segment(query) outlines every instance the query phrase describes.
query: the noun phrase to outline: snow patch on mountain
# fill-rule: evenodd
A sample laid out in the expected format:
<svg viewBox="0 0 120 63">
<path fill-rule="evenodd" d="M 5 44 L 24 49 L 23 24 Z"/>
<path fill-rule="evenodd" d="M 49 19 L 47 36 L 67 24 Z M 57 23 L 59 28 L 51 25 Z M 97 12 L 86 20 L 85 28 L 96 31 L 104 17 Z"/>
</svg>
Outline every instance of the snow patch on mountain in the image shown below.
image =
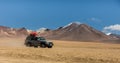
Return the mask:
<svg viewBox="0 0 120 63">
<path fill-rule="evenodd" d="M 28 29 L 27 28 L 27 32 L 30 33 L 33 31 Z"/>
<path fill-rule="evenodd" d="M 105 34 L 109 36 L 109 35 L 113 33 L 107 33 Z"/>
<path fill-rule="evenodd" d="M 36 31 L 41 33 L 46 32 L 44 31 L 48 29 L 43 27 L 37 30 Z"/>
<path fill-rule="evenodd" d="M 73 24 L 79 25 L 83 24 L 79 22 L 73 22 L 71 23 L 70 23 L 64 26 L 63 28 L 65 28 Z"/>
</svg>

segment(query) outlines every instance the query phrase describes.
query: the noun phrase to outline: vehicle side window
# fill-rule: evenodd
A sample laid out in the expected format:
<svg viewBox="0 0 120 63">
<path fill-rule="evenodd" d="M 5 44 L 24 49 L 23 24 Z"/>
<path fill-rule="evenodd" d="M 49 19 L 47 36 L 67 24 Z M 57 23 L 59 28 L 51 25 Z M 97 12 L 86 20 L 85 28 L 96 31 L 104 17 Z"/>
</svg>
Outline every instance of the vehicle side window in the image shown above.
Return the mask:
<svg viewBox="0 0 120 63">
<path fill-rule="evenodd" d="M 36 38 L 35 36 L 35 40 L 38 40 L 37 36 Z"/>
</svg>

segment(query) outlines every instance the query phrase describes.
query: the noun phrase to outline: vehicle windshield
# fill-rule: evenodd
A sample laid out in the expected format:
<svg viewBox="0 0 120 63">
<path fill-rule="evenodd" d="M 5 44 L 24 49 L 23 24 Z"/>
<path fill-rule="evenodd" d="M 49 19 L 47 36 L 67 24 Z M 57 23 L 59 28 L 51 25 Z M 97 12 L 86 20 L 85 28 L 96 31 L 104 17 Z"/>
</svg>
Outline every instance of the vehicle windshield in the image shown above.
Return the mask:
<svg viewBox="0 0 120 63">
<path fill-rule="evenodd" d="M 38 37 L 38 40 L 45 40 L 45 38 L 43 37 Z"/>
</svg>

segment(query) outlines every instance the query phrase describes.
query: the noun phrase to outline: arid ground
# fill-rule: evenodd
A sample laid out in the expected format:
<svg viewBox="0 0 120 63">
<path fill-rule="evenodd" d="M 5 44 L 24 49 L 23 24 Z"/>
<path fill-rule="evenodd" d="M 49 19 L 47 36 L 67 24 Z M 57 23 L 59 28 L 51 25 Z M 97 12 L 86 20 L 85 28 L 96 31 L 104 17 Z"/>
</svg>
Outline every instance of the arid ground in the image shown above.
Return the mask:
<svg viewBox="0 0 120 63">
<path fill-rule="evenodd" d="M 6 38 L 0 38 L 0 63 L 120 63 L 120 44 L 116 44 L 102 43 L 88 42 L 66 41 L 50 40 L 54 42 L 54 47 L 52 49 L 46 48 L 42 48 L 26 47 L 24 45 L 24 39 Z"/>
</svg>

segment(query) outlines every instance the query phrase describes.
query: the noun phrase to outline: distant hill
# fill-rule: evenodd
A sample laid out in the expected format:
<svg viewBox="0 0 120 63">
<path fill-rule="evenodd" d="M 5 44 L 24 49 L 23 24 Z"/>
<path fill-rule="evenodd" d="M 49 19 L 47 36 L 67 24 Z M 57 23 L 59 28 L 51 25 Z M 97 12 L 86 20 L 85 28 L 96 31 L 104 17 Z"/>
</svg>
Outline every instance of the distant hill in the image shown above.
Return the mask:
<svg viewBox="0 0 120 63">
<path fill-rule="evenodd" d="M 0 26 L 0 37 L 20 37 L 27 36 L 29 33 L 26 28 L 18 28 L 20 29 L 13 28 L 2 26 Z"/>
<path fill-rule="evenodd" d="M 51 30 L 47 28 L 41 28 L 35 32 L 38 32 L 38 36 L 42 36 L 49 39 L 56 40 L 66 40 L 81 41 L 106 41 L 106 40 L 108 41 L 115 40 L 119 38 L 120 38 L 120 36 L 118 35 L 113 34 L 109 35 L 107 35 L 104 33 L 95 29 L 92 27 L 85 24 L 77 23 L 78 22 L 75 22 L 71 23 L 63 27 L 59 27 L 59 28 L 55 30 Z M 0 38 L 3 37 L 25 37 L 33 30 L 29 30 L 23 27 L 24 28 L 13 28 L 2 26 L 0 26 Z"/>
<path fill-rule="evenodd" d="M 58 29 L 50 31 L 45 32 L 40 34 L 40 35 L 45 37 L 49 39 L 64 40 L 69 40 L 84 41 L 97 41 L 108 40 L 112 38 L 109 36 L 108 36 L 102 32 L 95 29 L 85 24 L 75 23 L 71 23 L 69 24 L 68 25 L 63 27 L 59 27 Z"/>
<path fill-rule="evenodd" d="M 114 37 L 112 38 L 120 39 L 120 35 L 118 34 L 111 34 L 108 36 Z"/>
</svg>

